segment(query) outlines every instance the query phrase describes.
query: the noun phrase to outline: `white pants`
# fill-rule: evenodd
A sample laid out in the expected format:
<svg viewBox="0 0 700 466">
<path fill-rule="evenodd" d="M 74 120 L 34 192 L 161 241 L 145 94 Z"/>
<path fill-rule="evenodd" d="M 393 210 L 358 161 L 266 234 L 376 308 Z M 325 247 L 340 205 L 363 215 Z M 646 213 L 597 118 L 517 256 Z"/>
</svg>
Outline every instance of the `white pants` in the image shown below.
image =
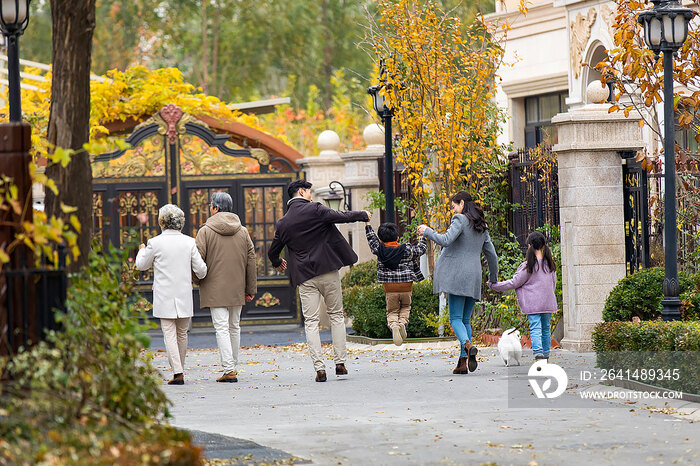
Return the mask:
<svg viewBox="0 0 700 466">
<path fill-rule="evenodd" d="M 299 285 L 299 296 L 305 321 L 305 333 L 310 354 L 316 371 L 325 369 L 319 331 L 319 315 L 322 298 L 325 302 L 330 322 L 334 354 L 334 362 L 338 364 L 345 363 L 346 355 L 346 330 L 343 310 L 342 291 L 339 272 L 337 270 L 311 278 Z"/>
<path fill-rule="evenodd" d="M 217 342 L 220 354 L 221 364 L 225 373 L 234 372 L 237 370 L 239 348 L 240 346 L 240 319 L 242 306 L 233 306 L 231 307 L 214 307 L 210 308 L 213 325 L 215 329 Z"/>
<path fill-rule="evenodd" d="M 161 318 L 160 320 L 163 333 L 167 357 L 174 374 L 183 373 L 184 369 L 187 348 L 188 338 L 187 332 L 189 327 L 190 318 L 183 318 L 171 319 Z"/>
</svg>

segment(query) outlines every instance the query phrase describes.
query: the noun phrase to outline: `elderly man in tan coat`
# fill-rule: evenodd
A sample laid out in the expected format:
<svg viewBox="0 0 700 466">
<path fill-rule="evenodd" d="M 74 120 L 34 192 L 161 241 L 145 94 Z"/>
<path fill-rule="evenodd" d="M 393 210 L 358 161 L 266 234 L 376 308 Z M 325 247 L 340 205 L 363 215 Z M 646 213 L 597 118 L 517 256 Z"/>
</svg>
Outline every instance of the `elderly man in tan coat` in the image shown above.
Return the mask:
<svg viewBox="0 0 700 466">
<path fill-rule="evenodd" d="M 233 201 L 229 194 L 222 192 L 212 194 L 210 206 L 210 216 L 205 224 L 198 232 L 196 238 L 196 245 L 207 266 L 207 277 L 200 281 L 200 307 L 210 309 L 224 373 L 216 382 L 237 382 L 237 370 L 240 341 L 240 319 L 242 307 L 245 303 L 251 301 L 257 292 L 256 258 L 253 243 L 246 228 L 242 226 L 239 217 L 233 213 Z"/>
</svg>

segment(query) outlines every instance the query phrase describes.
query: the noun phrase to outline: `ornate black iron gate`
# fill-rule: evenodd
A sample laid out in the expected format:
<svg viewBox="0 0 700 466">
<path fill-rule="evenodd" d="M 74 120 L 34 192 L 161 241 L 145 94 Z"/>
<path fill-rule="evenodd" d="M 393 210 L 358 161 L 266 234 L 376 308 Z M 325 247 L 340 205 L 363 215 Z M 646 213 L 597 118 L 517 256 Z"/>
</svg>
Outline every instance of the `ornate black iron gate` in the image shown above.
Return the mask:
<svg viewBox="0 0 700 466">
<path fill-rule="evenodd" d="M 167 203 L 176 204 L 186 213 L 186 221 L 183 233 L 193 236 L 208 218 L 211 193 L 218 191 L 228 192 L 234 200 L 234 210 L 248 230 L 254 243 L 257 257 L 258 291 L 257 297 L 243 308 L 242 319 L 245 323 L 288 323 L 300 321 L 295 292 L 287 275 L 276 270 L 267 260 L 267 250 L 274 236 L 275 223 L 283 214 L 287 199 L 286 185 L 299 174 L 287 160 L 273 157 L 262 149 L 237 147 L 229 142 L 229 136 L 216 134 L 203 123 L 173 105 L 169 105 L 137 127 L 127 139 L 130 148 L 96 156 L 93 162 L 93 212 L 94 234 L 104 242 L 109 241 L 118 247 L 131 241 L 139 243 L 159 234 L 158 208 Z M 195 289 L 195 310 L 194 325 L 209 325 L 210 321 L 208 309 L 199 309 L 199 291 Z M 152 299 L 152 274 L 148 272 L 139 274 L 139 287 L 148 299 Z M 131 253 L 130 266 L 134 267 L 135 249 Z"/>
<path fill-rule="evenodd" d="M 623 167 L 623 186 L 626 260 L 626 274 L 630 275 L 642 268 L 650 267 L 649 231 L 648 181 L 646 173 L 639 162 L 635 161 L 635 152 L 622 152 L 621 156 L 624 162 Z"/>
</svg>

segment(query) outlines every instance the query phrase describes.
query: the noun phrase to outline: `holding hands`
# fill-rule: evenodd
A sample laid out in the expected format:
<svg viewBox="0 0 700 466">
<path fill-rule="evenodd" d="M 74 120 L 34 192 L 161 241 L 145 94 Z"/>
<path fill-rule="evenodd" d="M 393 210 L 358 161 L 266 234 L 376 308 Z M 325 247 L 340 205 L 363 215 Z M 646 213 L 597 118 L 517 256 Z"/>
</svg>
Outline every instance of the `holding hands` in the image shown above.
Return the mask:
<svg viewBox="0 0 700 466">
<path fill-rule="evenodd" d="M 364 223 L 367 225 L 365 226 L 370 225 L 370 223 L 372 216 L 371 212 L 367 211 L 363 211 L 367 214 L 368 220 Z"/>
<path fill-rule="evenodd" d="M 419 236 L 423 236 L 425 232 L 426 229 L 428 228 L 427 225 L 422 224 L 417 227 L 417 232 Z"/>
</svg>

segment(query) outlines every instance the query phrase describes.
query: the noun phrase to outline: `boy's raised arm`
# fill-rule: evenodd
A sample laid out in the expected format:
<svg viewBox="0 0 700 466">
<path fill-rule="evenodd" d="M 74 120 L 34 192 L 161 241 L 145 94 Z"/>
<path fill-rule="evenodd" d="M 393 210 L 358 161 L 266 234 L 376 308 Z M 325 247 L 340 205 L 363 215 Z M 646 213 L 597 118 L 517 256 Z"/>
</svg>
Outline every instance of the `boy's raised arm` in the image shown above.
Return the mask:
<svg viewBox="0 0 700 466">
<path fill-rule="evenodd" d="M 379 242 L 378 238 L 371 225 L 366 225 L 366 235 L 368 242 L 369 247 L 372 253 L 376 255 L 378 251 L 379 247 Z"/>
<path fill-rule="evenodd" d="M 419 257 L 426 253 L 427 249 L 427 241 L 425 237 L 421 236 L 417 245 L 408 244 L 410 253 L 411 253 L 411 258 L 414 259 Z"/>
</svg>

